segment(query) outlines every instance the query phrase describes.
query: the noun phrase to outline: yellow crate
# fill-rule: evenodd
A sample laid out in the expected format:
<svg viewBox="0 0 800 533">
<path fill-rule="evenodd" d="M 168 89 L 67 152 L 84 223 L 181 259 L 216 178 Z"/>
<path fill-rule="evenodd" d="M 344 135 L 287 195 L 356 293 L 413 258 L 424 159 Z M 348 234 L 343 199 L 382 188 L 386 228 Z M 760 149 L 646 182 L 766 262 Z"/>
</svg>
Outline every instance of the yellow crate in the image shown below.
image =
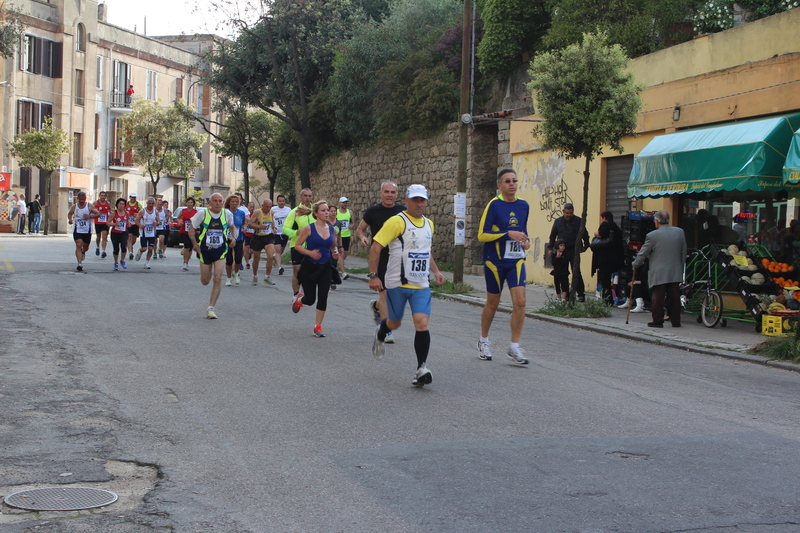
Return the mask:
<svg viewBox="0 0 800 533">
<path fill-rule="evenodd" d="M 798 322 L 798 316 L 778 316 L 762 315 L 762 334 L 770 336 L 784 336 L 795 335 Z"/>
</svg>

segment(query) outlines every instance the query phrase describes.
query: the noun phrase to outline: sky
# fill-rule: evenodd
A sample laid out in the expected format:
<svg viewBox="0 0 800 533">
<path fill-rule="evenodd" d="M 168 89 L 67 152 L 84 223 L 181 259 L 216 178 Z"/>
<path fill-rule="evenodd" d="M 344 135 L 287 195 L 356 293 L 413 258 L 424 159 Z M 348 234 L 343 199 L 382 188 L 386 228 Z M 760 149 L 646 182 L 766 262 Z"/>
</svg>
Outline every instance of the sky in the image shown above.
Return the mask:
<svg viewBox="0 0 800 533">
<path fill-rule="evenodd" d="M 150 36 L 204 33 L 213 33 L 224 36 L 227 32 L 223 29 L 217 29 L 219 16 L 215 10 L 211 8 L 209 0 L 100 0 L 107 5 L 107 21 L 111 24 L 144 34 L 146 21 L 146 34 Z"/>
</svg>

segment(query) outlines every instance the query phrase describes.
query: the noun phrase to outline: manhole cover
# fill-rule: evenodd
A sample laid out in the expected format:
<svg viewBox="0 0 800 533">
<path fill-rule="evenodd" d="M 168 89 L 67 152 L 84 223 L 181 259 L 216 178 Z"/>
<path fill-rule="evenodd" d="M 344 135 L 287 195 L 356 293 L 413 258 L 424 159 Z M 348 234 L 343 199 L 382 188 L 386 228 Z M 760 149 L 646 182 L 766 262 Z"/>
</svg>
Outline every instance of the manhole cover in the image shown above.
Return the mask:
<svg viewBox="0 0 800 533">
<path fill-rule="evenodd" d="M 27 490 L 11 494 L 4 499 L 5 503 L 10 506 L 27 510 L 46 511 L 70 511 L 94 508 L 111 504 L 117 500 L 118 496 L 112 492 L 100 489 L 81 487 L 50 487 Z"/>
</svg>

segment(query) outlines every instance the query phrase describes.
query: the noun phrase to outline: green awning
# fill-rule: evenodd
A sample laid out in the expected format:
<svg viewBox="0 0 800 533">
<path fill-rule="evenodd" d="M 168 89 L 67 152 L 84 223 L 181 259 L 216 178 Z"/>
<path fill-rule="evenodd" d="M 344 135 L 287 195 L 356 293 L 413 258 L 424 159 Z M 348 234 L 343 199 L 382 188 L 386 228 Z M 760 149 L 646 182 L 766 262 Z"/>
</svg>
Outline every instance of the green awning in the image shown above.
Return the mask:
<svg viewBox="0 0 800 533">
<path fill-rule="evenodd" d="M 628 186 L 628 197 L 658 197 L 670 195 L 712 191 L 800 191 L 800 184 L 784 183 L 783 168 L 794 132 L 800 127 L 800 112 L 773 118 L 739 122 L 722 126 L 693 129 L 656 137 L 642 150 L 635 159 Z"/>
<path fill-rule="evenodd" d="M 795 184 L 800 182 L 800 129 L 794 133 L 783 168 L 783 180 L 785 184 Z"/>
</svg>

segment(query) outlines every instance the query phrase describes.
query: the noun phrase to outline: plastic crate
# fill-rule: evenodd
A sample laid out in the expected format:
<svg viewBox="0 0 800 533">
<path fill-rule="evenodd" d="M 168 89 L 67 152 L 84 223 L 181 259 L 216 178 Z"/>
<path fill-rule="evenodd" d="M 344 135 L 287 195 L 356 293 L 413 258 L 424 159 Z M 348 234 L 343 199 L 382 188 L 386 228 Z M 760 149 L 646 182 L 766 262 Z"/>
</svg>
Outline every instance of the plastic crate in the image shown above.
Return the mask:
<svg viewBox="0 0 800 533">
<path fill-rule="evenodd" d="M 779 295 L 783 291 L 773 282 L 769 282 L 759 285 L 749 284 L 741 280 L 736 283 L 736 291 L 743 299 L 752 294 L 770 294 Z"/>
<path fill-rule="evenodd" d="M 751 294 L 743 298 L 745 304 L 748 310 L 752 316 L 758 320 L 759 315 L 765 312 L 761 307 L 761 301 L 756 297 Z"/>
<path fill-rule="evenodd" d="M 761 330 L 762 334 L 769 336 L 783 336 L 785 337 L 796 334 L 798 320 L 798 316 L 784 316 L 762 315 L 762 326 Z"/>
</svg>

